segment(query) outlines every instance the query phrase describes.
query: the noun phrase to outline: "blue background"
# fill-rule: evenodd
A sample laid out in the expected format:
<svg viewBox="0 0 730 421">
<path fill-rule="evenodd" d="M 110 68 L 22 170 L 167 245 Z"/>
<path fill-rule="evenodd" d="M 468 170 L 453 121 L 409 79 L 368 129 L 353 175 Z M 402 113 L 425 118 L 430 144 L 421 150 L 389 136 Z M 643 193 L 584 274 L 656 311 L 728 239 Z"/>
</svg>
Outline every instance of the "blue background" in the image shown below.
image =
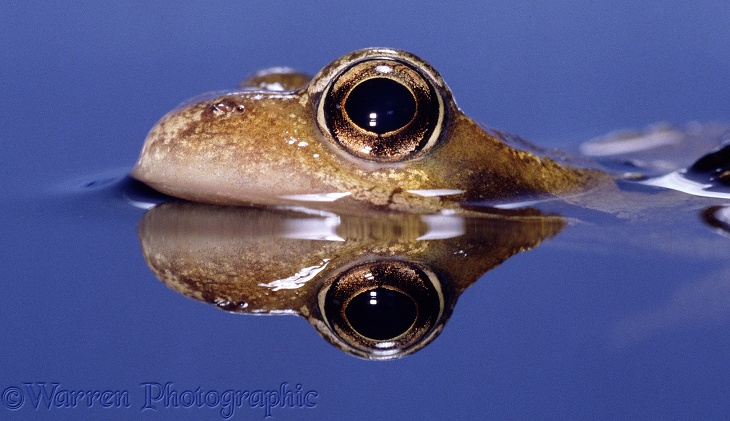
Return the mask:
<svg viewBox="0 0 730 421">
<path fill-rule="evenodd" d="M 0 2 L 0 71 L 1 207 L 0 389 L 35 381 L 59 382 L 67 389 L 128 389 L 132 395 L 132 410 L 8 410 L 0 406 L 0 418 L 76 419 L 89 417 L 194 419 L 217 416 L 205 410 L 141 412 L 141 382 L 174 382 L 179 389 L 276 388 L 283 381 L 319 391 L 316 410 L 274 413 L 275 419 L 309 418 L 532 419 L 642 418 L 715 419 L 730 417 L 729 327 L 727 240 L 700 226 L 693 214 L 686 230 L 707 244 L 655 250 L 641 243 L 611 244 L 611 231 L 591 238 L 587 228 L 574 228 L 534 251 L 516 256 L 465 292 L 443 334 L 432 345 L 412 357 L 389 363 L 361 362 L 334 349 L 320 339 L 305 321 L 292 317 L 247 318 L 230 315 L 182 297 L 155 280 L 141 257 L 134 228 L 142 213 L 100 190 L 79 193 L 77 179 L 133 165 L 147 131 L 168 110 L 196 94 L 235 86 L 244 76 L 264 67 L 287 65 L 313 73 L 343 53 L 368 46 L 385 46 L 408 50 L 431 62 L 449 84 L 459 105 L 476 120 L 546 145 L 572 148 L 583 140 L 618 128 L 641 127 L 657 121 L 730 120 L 730 4 L 726 1 L 618 1 L 614 2 L 538 1 L 491 2 L 252 2 Z M 687 304 L 680 298 L 693 290 L 710 290 L 705 297 Z M 647 224 L 631 230 L 651 239 L 658 228 Z M 235 419 L 263 417 L 262 412 L 240 411 Z"/>
</svg>

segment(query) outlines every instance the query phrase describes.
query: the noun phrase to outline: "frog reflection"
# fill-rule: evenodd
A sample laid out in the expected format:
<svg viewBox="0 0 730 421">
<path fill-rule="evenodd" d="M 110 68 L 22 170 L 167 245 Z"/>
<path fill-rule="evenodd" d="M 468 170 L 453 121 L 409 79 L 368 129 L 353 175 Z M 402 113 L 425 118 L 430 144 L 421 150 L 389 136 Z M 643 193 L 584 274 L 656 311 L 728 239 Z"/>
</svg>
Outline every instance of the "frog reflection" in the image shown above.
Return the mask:
<svg viewBox="0 0 730 421">
<path fill-rule="evenodd" d="M 293 314 L 303 316 L 327 341 L 346 352 L 366 359 L 393 359 L 415 352 L 431 342 L 442 330 L 462 292 L 485 273 L 515 254 L 532 248 L 560 231 L 566 223 L 562 217 L 542 215 L 532 210 L 508 211 L 474 218 L 396 213 L 371 216 L 352 216 L 245 207 L 227 207 L 189 203 L 170 202 L 157 206 L 146 213 L 139 227 L 139 235 L 144 256 L 155 275 L 173 289 L 189 297 L 215 305 L 227 311 L 248 314 Z"/>
</svg>

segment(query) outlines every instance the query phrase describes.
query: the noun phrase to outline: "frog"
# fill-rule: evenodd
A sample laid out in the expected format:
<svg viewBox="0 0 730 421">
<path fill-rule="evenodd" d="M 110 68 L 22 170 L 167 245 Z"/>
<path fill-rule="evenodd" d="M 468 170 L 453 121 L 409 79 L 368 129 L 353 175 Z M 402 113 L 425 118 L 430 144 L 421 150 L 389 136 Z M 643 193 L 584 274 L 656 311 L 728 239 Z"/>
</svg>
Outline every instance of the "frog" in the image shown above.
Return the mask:
<svg viewBox="0 0 730 421">
<path fill-rule="evenodd" d="M 540 148 L 519 137 L 478 124 L 458 107 L 448 86 L 431 64 L 408 52 L 386 48 L 368 48 L 344 55 L 311 76 L 287 67 L 268 68 L 245 79 L 236 90 L 210 93 L 188 101 L 164 116 L 150 131 L 131 177 L 165 194 L 185 200 L 152 205 L 137 228 L 144 259 L 157 278 L 178 293 L 236 314 L 296 315 L 305 318 L 326 341 L 348 354 L 370 360 L 388 360 L 407 356 L 424 348 L 440 334 L 464 291 L 506 260 L 536 247 L 573 225 L 601 223 L 610 229 L 581 230 L 587 243 L 645 241 L 648 247 L 663 245 L 653 237 L 634 239 L 632 229 L 613 231 L 615 219 L 588 213 L 597 210 L 622 218 L 637 218 L 637 209 L 652 208 L 647 215 L 656 226 L 681 228 L 686 215 L 675 212 L 686 204 L 698 213 L 708 228 L 730 238 L 730 206 L 716 202 L 730 197 L 717 186 L 730 184 L 730 141 L 730 130 L 723 124 L 691 124 L 681 129 L 661 123 L 638 131 L 615 132 L 583 142 L 577 155 Z M 709 244 L 702 231 L 692 238 L 683 235 L 687 245 Z M 660 205 L 670 212 L 655 212 Z M 711 151 L 697 156 L 698 149 Z"/>
<path fill-rule="evenodd" d="M 429 63 L 414 54 L 391 48 L 365 48 L 345 55 L 326 66 L 313 76 L 283 66 L 263 70 L 244 80 L 236 90 L 206 94 L 184 103 L 164 116 L 149 132 L 130 176 L 162 193 L 191 201 L 220 205 L 303 207 L 353 213 L 374 210 L 422 213 L 473 212 L 474 206 L 516 206 L 558 199 L 585 207 L 618 214 L 626 210 L 626 203 L 639 203 L 631 197 L 635 187 L 625 188 L 627 182 L 699 196 L 728 199 L 730 192 L 706 190 L 712 184 L 730 185 L 730 130 L 727 125 L 694 124 L 682 130 L 659 124 L 637 132 L 616 132 L 582 144 L 583 157 L 537 147 L 518 136 L 486 127 L 463 113 L 442 77 Z M 693 155 L 675 145 L 705 145 L 708 140 L 722 146 L 692 163 L 677 164 L 677 159 Z M 653 205 L 674 208 L 688 197 L 674 194 L 651 199 Z M 600 161 L 607 156 L 622 163 L 619 169 Z M 656 150 L 669 145 L 672 152 L 668 161 Z M 653 161 L 634 159 L 644 153 L 655 154 Z"/>
<path fill-rule="evenodd" d="M 191 201 L 222 205 L 289 206 L 319 207 L 337 211 L 383 210 L 428 213 L 464 210 L 464 204 L 483 202 L 504 202 L 520 197 L 545 198 L 579 193 L 613 181 L 612 177 L 588 162 L 563 153 L 541 149 L 516 136 L 485 127 L 466 115 L 457 105 L 441 75 L 424 60 L 408 52 L 387 48 L 368 48 L 345 54 L 311 77 L 289 68 L 270 68 L 245 79 L 237 90 L 208 94 L 189 101 L 165 115 L 149 132 L 131 176 L 160 192 Z"/>
</svg>

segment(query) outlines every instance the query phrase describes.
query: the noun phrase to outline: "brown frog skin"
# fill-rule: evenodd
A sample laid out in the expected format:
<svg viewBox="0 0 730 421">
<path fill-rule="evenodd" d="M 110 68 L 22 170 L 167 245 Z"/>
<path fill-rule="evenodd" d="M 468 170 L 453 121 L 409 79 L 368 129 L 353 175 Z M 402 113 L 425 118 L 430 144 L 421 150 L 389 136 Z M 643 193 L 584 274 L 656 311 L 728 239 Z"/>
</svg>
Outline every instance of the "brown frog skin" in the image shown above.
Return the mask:
<svg viewBox="0 0 730 421">
<path fill-rule="evenodd" d="M 431 213 L 446 209 L 459 209 L 464 202 L 499 202 L 525 196 L 546 198 L 584 191 L 603 182 L 612 183 L 611 177 L 598 171 L 571 166 L 563 156 L 539 156 L 528 143 L 499 132 L 482 128 L 459 109 L 443 79 L 428 63 L 407 52 L 384 48 L 370 48 L 349 53 L 325 67 L 310 80 L 303 74 L 280 68 L 262 72 L 243 82 L 241 90 L 223 94 L 212 94 L 179 107 L 162 118 L 149 133 L 131 176 L 163 193 L 192 201 L 226 205 L 269 205 L 317 207 L 339 211 L 379 210 Z"/>
</svg>

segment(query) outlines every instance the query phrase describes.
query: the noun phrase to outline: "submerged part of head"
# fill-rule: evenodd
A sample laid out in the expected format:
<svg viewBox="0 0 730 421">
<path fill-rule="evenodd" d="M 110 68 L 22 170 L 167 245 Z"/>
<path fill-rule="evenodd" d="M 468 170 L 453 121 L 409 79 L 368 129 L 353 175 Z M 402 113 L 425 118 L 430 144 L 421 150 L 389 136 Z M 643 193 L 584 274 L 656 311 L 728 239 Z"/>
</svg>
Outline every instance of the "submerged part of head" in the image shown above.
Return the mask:
<svg viewBox="0 0 730 421">
<path fill-rule="evenodd" d="M 353 52 L 326 66 L 307 84 L 297 90 L 285 91 L 306 82 L 306 77 L 289 69 L 268 71 L 242 83 L 244 90 L 209 97 L 180 107 L 167 114 L 149 133 L 132 176 L 164 193 L 189 200 L 220 204 L 317 205 L 340 210 L 371 208 L 425 212 L 433 211 L 467 201 L 501 200 L 526 195 L 555 195 L 584 189 L 601 177 L 595 172 L 566 166 L 518 147 L 507 136 L 495 131 L 486 131 L 459 110 L 442 78 L 428 63 L 409 53 L 390 49 L 374 48 Z"/>
</svg>

